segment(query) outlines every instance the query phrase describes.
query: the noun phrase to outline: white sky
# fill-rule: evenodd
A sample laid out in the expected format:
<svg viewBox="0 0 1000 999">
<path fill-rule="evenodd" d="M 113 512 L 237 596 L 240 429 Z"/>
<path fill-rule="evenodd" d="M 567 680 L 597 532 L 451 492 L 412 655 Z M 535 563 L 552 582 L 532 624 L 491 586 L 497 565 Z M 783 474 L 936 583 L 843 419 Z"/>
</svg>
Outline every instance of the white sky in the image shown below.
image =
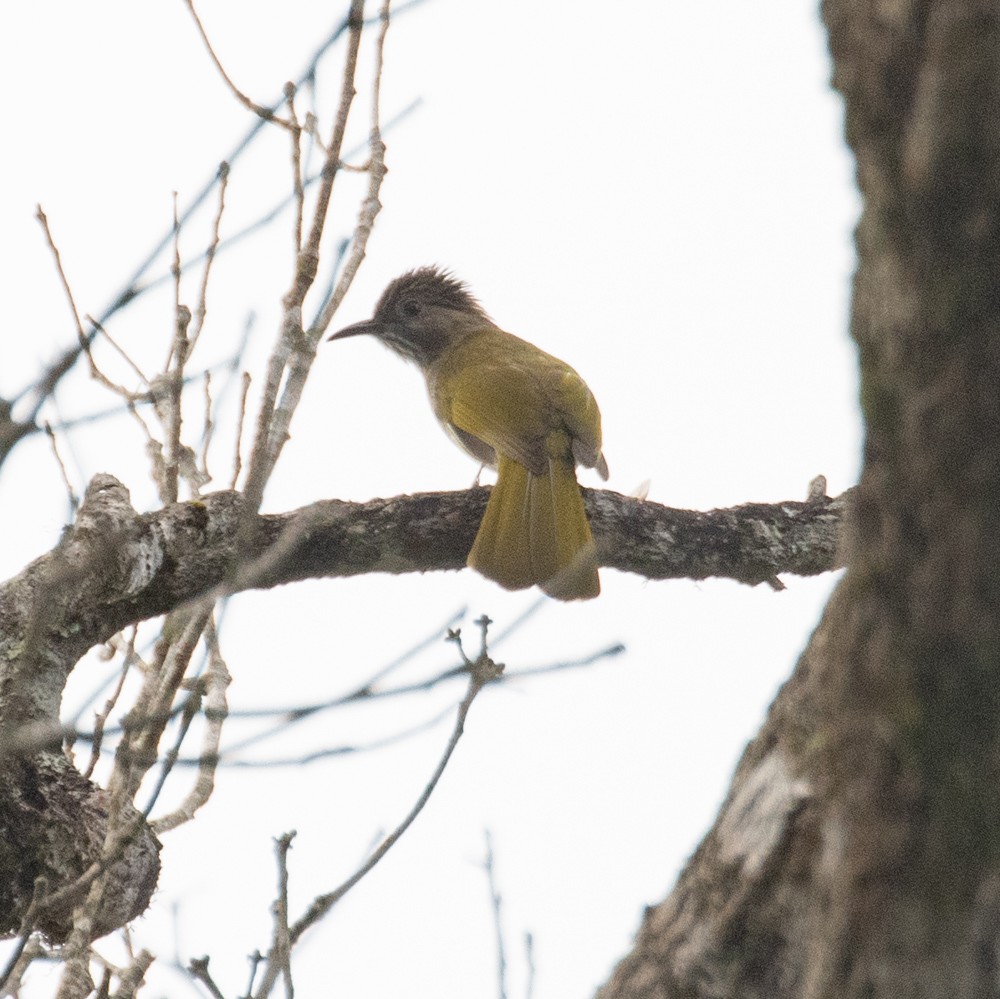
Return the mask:
<svg viewBox="0 0 1000 999">
<path fill-rule="evenodd" d="M 368 316 L 379 291 L 402 270 L 434 262 L 463 277 L 499 324 L 567 360 L 586 378 L 602 407 L 611 488 L 628 493 L 649 479 L 651 500 L 691 509 L 804 498 L 809 479 L 824 472 L 835 495 L 854 482 L 860 453 L 853 351 L 846 333 L 856 198 L 817 12 L 799 3 L 555 3 L 542 0 L 428 0 L 391 27 L 382 99 L 385 119 L 420 97 L 421 107 L 389 135 L 383 212 L 337 325 Z M 388 858 L 307 941 L 296 962 L 298 996 L 496 995 L 492 918 L 482 863 L 484 827 L 492 830 L 508 945 L 509 995 L 524 995 L 523 932 L 535 935 L 536 999 L 588 995 L 627 949 L 644 905 L 660 900 L 714 815 L 738 755 L 809 635 L 833 580 L 788 579 L 785 593 L 717 581 L 653 583 L 605 570 L 599 601 L 546 607 L 494 651 L 512 670 L 577 657 L 622 640 L 628 654 L 591 668 L 487 691 L 474 706 L 464 739 L 430 806 Z M 99 314 L 169 224 L 172 190 L 189 199 L 250 123 L 209 64 L 181 2 L 81 4 L 42 0 L 10 7 L 0 42 L 8 137 L 0 196 L 5 314 L 0 395 L 10 397 L 72 339 L 72 328 L 33 209 L 44 205 L 81 311 Z M 273 835 L 298 830 L 291 858 L 292 916 L 351 872 L 376 835 L 396 824 L 422 787 L 447 737 L 450 722 L 394 748 L 286 771 L 223 771 L 215 797 L 196 821 L 165 838 L 161 887 L 148 914 L 134 925 L 136 943 L 160 954 L 150 995 L 198 994 L 164 964 L 205 954 L 228 996 L 245 990 L 246 954 L 269 943 Z M 485 610 L 502 630 L 535 601 L 465 573 L 309 583 L 236 599 L 223 625 L 233 709 L 308 703 L 345 691 L 467 606 L 466 629 Z M 435 426 L 419 375 L 373 342 L 356 340 L 323 348 L 265 505 L 276 512 L 328 497 L 353 498 L 469 486 L 476 470 Z M 200 13 L 231 76 L 258 101 L 271 102 L 337 20 L 335 4 L 204 3 Z M 285 218 L 217 263 L 201 364 L 226 356 L 251 309 L 258 324 L 248 363 L 257 370 L 272 341 L 290 271 L 290 225 Z M 0 476 L 0 575 L 5 578 L 53 545 L 66 518 L 66 499 L 47 445 L 38 439 L 19 447 Z M 78 490 L 98 470 L 120 476 L 141 508 L 156 506 L 134 425 L 104 421 L 60 441 Z M 460 697 L 461 690 L 314 720 L 267 753 L 280 754 L 374 739 L 417 723 Z M 223 232 L 234 231 L 288 191 L 288 139 L 276 130 L 232 177 Z M 148 367 L 164 355 L 172 321 L 169 290 L 119 315 L 110 331 Z M 61 389 L 51 421 L 109 404 L 80 369 Z M 319 74 L 319 111 L 326 132 L 337 94 L 341 48 Z M 334 212 L 334 235 L 349 231 L 363 179 L 345 177 Z M 217 489 L 226 487 L 234 431 L 223 409 L 213 454 Z M 405 675 L 414 679 L 454 660 L 444 644 L 423 655 Z M 74 704 L 108 671 L 94 659 L 76 672 Z M 205 218 L 182 237 L 188 255 L 205 245 Z M 361 88 L 352 137 L 365 136 L 368 102 Z M 193 305 L 198 282 L 190 277 L 183 298 Z M 36 995 L 55 990 L 42 971 Z"/>
</svg>

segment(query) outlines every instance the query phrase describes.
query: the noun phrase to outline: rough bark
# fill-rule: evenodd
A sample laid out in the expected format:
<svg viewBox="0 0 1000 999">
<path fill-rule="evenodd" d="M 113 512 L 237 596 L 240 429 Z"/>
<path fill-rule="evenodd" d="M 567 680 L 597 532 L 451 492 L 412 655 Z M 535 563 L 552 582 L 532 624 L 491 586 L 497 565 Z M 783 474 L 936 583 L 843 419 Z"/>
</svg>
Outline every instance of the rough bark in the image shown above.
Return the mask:
<svg viewBox="0 0 1000 999">
<path fill-rule="evenodd" d="M 882 3 L 828 0 L 823 7 L 834 60 L 834 83 L 846 99 L 847 136 L 856 156 L 865 209 L 858 228 L 852 331 L 858 347 L 867 438 L 845 575 L 800 662 L 741 761 L 718 819 L 664 902 L 648 911 L 633 950 L 598 994 L 603 999 L 650 997 L 893 997 L 985 997 L 1000 992 L 1000 405 L 1000 6 L 974 0 Z"/>
</svg>

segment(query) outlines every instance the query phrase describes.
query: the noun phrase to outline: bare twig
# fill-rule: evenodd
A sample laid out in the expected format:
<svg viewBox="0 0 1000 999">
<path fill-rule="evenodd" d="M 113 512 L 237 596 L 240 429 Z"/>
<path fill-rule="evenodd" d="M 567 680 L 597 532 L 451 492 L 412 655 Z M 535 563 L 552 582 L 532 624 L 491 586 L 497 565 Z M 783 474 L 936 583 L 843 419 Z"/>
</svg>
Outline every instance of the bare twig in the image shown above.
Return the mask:
<svg viewBox="0 0 1000 999">
<path fill-rule="evenodd" d="M 225 208 L 225 200 L 229 175 L 229 165 L 224 161 L 219 168 L 219 200 L 213 223 L 212 233 L 209 244 L 204 254 L 204 265 L 198 299 L 191 330 L 188 356 L 193 352 L 202 331 L 207 311 L 207 294 L 211 270 L 220 242 L 221 223 Z"/>
<path fill-rule="evenodd" d="M 247 399 L 252 380 L 249 372 L 244 372 L 242 376 L 242 386 L 235 438 L 235 448 L 232 477 L 230 483 L 230 489 L 235 490 L 242 467 L 241 452 L 241 443 L 246 411 Z"/>
<path fill-rule="evenodd" d="M 92 328 L 92 333 L 99 333 L 120 357 L 132 370 L 144 385 L 149 386 L 150 382 L 148 378 L 124 349 L 117 342 L 103 325 L 94 318 L 88 314 L 85 318 Z M 117 394 L 135 401 L 139 401 L 149 393 L 132 392 L 119 388 Z M 95 337 L 91 336 L 85 339 L 84 344 L 89 360 L 93 366 L 94 362 L 91 352 L 92 348 L 90 342 Z"/>
<path fill-rule="evenodd" d="M 352 246 L 334 291 L 319 317 L 309 332 L 311 341 L 317 343 L 328 328 L 347 291 L 350 287 L 365 256 L 367 244 L 376 218 L 381 208 L 379 197 L 382 182 L 386 172 L 385 161 L 385 146 L 381 136 L 380 119 L 381 82 L 384 54 L 384 45 L 389 23 L 390 0 L 383 0 L 380 11 L 380 28 L 376 44 L 375 55 L 376 60 L 372 90 L 372 104 L 369 143 L 369 160 L 367 166 L 369 177 L 369 186 L 366 198 L 362 205 L 355 231 Z"/>
<path fill-rule="evenodd" d="M 253 101 L 238 88 L 225 71 L 210 42 L 203 26 L 191 0 L 185 0 L 199 33 L 211 59 L 220 75 L 238 101 L 254 114 L 263 120 L 286 128 L 290 127 L 289 123 L 274 114 L 273 110 L 258 104 Z"/>
<path fill-rule="evenodd" d="M 182 306 L 181 301 L 181 289 L 182 267 L 180 245 L 181 224 L 178 206 L 178 194 L 175 190 L 172 199 L 173 208 L 172 231 L 172 240 L 173 256 L 171 270 L 174 294 L 174 308 L 175 318 L 179 315 Z M 173 363 L 178 345 L 176 330 L 176 318 L 175 319 L 175 336 L 170 342 L 167 357 L 163 367 L 163 371 L 168 371 Z M 190 321 L 190 315 L 185 326 L 185 332 Z"/>
<path fill-rule="evenodd" d="M 158 644 L 157 667 L 148 674 L 125 727 L 126 738 L 118 749 L 122 767 L 116 758 L 116 774 L 112 778 L 112 788 L 116 777 L 134 794 L 145 774 L 157 759 L 157 747 L 167 722 L 172 716 L 171 707 L 195 649 L 210 619 L 212 600 L 204 599 L 187 609 L 170 614 L 164 625 L 164 635 Z"/>
<path fill-rule="evenodd" d="M 44 424 L 45 432 L 50 444 L 52 452 L 66 489 L 70 510 L 70 516 L 74 518 L 81 502 L 70 480 L 58 449 L 55 433 L 47 420 Z"/>
<path fill-rule="evenodd" d="M 106 962 L 103 966 L 101 981 L 94 994 L 96 999 L 110 999 L 110 993 L 111 983 L 114 972 L 113 968 Z M 96 953 L 92 953 L 91 957 L 97 957 Z"/>
<path fill-rule="evenodd" d="M 164 369 L 165 375 L 154 380 L 156 411 L 165 430 L 165 452 L 162 478 L 158 480 L 161 498 L 164 503 L 172 503 L 178 500 L 181 455 L 182 404 L 181 399 L 184 381 L 184 370 L 190 350 L 189 328 L 193 318 L 190 309 L 181 303 L 180 226 L 175 193 L 174 200 L 174 290 L 175 328 Z"/>
<path fill-rule="evenodd" d="M 284 316 L 281 329 L 269 362 L 259 410 L 248 476 L 244 491 L 250 511 L 259 509 L 266 484 L 287 438 L 290 422 L 315 352 L 315 343 L 308 345 L 303 342 L 302 309 L 305 297 L 314 282 L 320 258 L 320 246 L 339 163 L 348 117 L 355 92 L 354 84 L 363 22 L 363 0 L 352 0 L 348 16 L 349 38 L 341 87 L 340 104 L 335 118 L 332 137 L 322 172 L 309 234 L 297 258 L 291 287 L 284 297 Z M 275 410 L 278 394 L 290 360 L 295 370 L 287 377 L 280 415 Z"/>
<path fill-rule="evenodd" d="M 146 804 L 142 810 L 142 814 L 148 817 L 160 795 L 171 772 L 179 756 L 180 749 L 194 719 L 200 711 L 202 699 L 201 681 L 196 678 L 183 701 L 176 735 L 170 749 L 163 755 L 159 773 Z M 176 826 L 186 820 L 182 814 L 172 813 L 166 819 L 168 829 L 170 821 Z M 210 761 L 208 767 L 210 773 L 214 773 L 214 766 Z M 151 828 L 156 831 L 154 824 L 150 823 Z"/>
<path fill-rule="evenodd" d="M 229 768 L 254 768 L 299 767 L 332 757 L 376 750 L 412 737 L 437 725 L 453 708 L 448 708 L 411 727 L 362 744 L 335 746 L 312 751 L 295 757 L 258 760 L 231 759 L 236 752 L 283 734 L 291 726 L 320 712 L 355 704 L 425 692 L 442 683 L 469 675 L 465 665 L 443 671 L 426 680 L 381 690 L 369 690 L 365 686 L 350 694 L 329 701 L 296 707 L 272 709 L 251 709 L 230 712 L 226 718 L 245 720 L 277 717 L 281 721 L 271 728 L 232 743 L 220 752 L 203 751 L 196 757 L 178 757 L 174 766 L 201 768 L 207 763 Z M 21 733 L 16 742 L 5 748 L 7 752 L 29 753 L 60 738 L 64 740 L 92 741 L 98 738 L 98 733 L 82 731 L 71 725 L 42 727 Z M 580 659 L 508 672 L 491 682 L 505 686 L 517 681 L 564 670 L 585 667 L 626 651 L 623 645 L 617 644 Z M 175 707 L 148 718 L 133 710 L 128 717 L 128 729 L 134 733 L 146 724 L 164 724 L 183 714 L 184 706 Z M 124 730 L 118 727 L 107 727 L 103 735 L 118 735 Z M 212 709 L 206 706 L 206 718 L 212 714 Z"/>
<path fill-rule="evenodd" d="M 36 208 L 36 217 L 43 229 L 47 243 L 52 254 L 58 275 L 64 291 L 71 313 L 78 337 L 82 343 L 86 341 L 79 315 L 71 288 L 61 262 L 61 256 L 53 238 L 47 218 L 40 204 Z"/>
<path fill-rule="evenodd" d="M 301 252 L 304 211 L 304 194 L 301 151 L 301 142 L 303 130 L 298 120 L 295 107 L 296 86 L 289 81 L 285 86 L 285 95 L 287 103 L 291 128 L 293 193 L 295 209 L 295 221 L 293 229 L 293 237 L 294 251 L 296 255 Z"/>
<path fill-rule="evenodd" d="M 127 399 L 132 398 L 135 394 L 115 383 L 100 370 L 92 354 L 91 343 L 94 333 L 103 328 L 97 323 L 93 323 L 94 329 L 89 337 L 84 331 L 70 285 L 61 261 L 61 257 L 49 227 L 47 217 L 39 204 L 36 213 L 36 217 L 42 227 L 56 267 L 57 272 L 67 300 L 75 327 L 80 348 L 87 356 L 92 376 L 116 394 Z"/>
<path fill-rule="evenodd" d="M 194 787 L 180 807 L 173 812 L 151 823 L 151 828 L 158 834 L 169 830 L 193 818 L 198 809 L 208 801 L 214 788 L 221 731 L 228 712 L 226 693 L 231 678 L 220 650 L 217 633 L 213 624 L 206 626 L 205 636 L 209 649 L 208 666 L 204 675 L 198 682 L 204 686 L 204 696 L 206 727 L 202 750 L 199 760 L 199 773 Z M 179 751 L 179 740 L 176 745 Z M 174 761 L 178 758 L 175 752 Z"/>
<path fill-rule="evenodd" d="M 62 972 L 58 989 L 56 995 L 56 999 L 78 999 L 82 996 L 89 996 L 94 989 L 94 984 L 90 973 L 89 964 L 90 953 L 87 947 L 73 946 L 73 939 L 64 947 L 61 954 L 62 964 Z"/>
<path fill-rule="evenodd" d="M 84 777 L 91 778 L 100 755 L 105 725 L 123 690 L 126 678 L 132 665 L 135 661 L 135 643 L 138 631 L 137 627 L 133 626 L 131 636 L 124 654 L 122 668 L 120 672 L 118 681 L 110 696 L 106 701 L 103 710 L 95 715 L 94 735 L 92 743 L 90 760 L 84 773 Z"/>
<path fill-rule="evenodd" d="M 307 912 L 289 928 L 289 941 L 293 946 L 306 930 L 315 924 L 375 867 L 407 830 L 426 805 L 438 783 L 464 731 L 465 721 L 472 704 L 479 692 L 502 673 L 504 666 L 495 662 L 488 656 L 486 637 L 490 621 L 485 615 L 476 622 L 481 628 L 481 648 L 476 660 L 470 660 L 462 648 L 460 631 L 449 631 L 448 640 L 454 642 L 469 672 L 469 683 L 466 695 L 458 708 L 455 725 L 444 751 L 433 773 L 412 808 L 400 823 L 381 843 L 358 869 L 336 889 L 314 899 Z M 269 954 L 267 968 L 255 995 L 256 999 L 268 996 L 280 971 L 273 956 Z"/>
<path fill-rule="evenodd" d="M 377 750 L 408 740 L 435 727 L 453 712 L 454 704 L 415 725 L 394 732 L 390 735 L 358 744 L 334 746 L 311 751 L 298 756 L 285 758 L 269 758 L 262 760 L 228 760 L 233 750 L 228 748 L 224 757 L 215 756 L 208 758 L 214 764 L 233 769 L 264 769 L 288 767 L 297 769 L 331 757 L 350 755 Z M 195 758 L 182 758 L 177 761 L 179 765 L 203 767 L 207 761 L 206 755 Z M 278 735 L 276 730 L 272 735 Z"/>
<path fill-rule="evenodd" d="M 280 218 L 285 210 L 295 204 L 294 190 L 289 194 L 279 198 L 263 211 L 251 222 L 220 239 L 217 249 L 217 256 L 239 245 L 255 233 L 267 227 Z M 150 278 L 134 289 L 126 304 L 174 279 L 171 271 Z M 383 123 L 382 132 L 386 134 L 399 123 L 405 120 L 421 106 L 422 100 L 417 97 Z M 356 149 L 352 148 L 345 156 L 352 156 L 363 149 L 366 155 L 366 162 L 355 166 L 342 158 L 339 170 L 355 173 L 362 173 L 368 170 L 367 155 L 370 143 L 367 138 L 364 145 Z M 302 183 L 305 191 L 313 187 L 322 180 L 322 170 L 304 174 Z M 203 253 L 190 256 L 181 265 L 182 274 L 201 264 L 205 258 Z M 192 214 L 186 211 L 181 217 L 182 224 Z M 325 145 L 317 142 L 317 147 L 325 154 Z M 205 196 L 214 188 L 214 182 L 206 189 Z M 303 128 L 312 138 L 312 133 Z"/>
<path fill-rule="evenodd" d="M 189 964 L 187 969 L 194 979 L 201 982 L 208 990 L 213 999 L 225 999 L 224 995 L 212 978 L 208 970 L 209 962 L 209 958 L 207 955 L 200 958 L 192 959 Z"/>
<path fill-rule="evenodd" d="M 22 919 L 16 944 L 10 955 L 7 963 L 0 975 L 0 996 L 4 996 L 16 990 L 17 986 L 13 979 L 19 978 L 18 967 L 32 933 L 35 920 L 41 908 L 41 902 L 47 890 L 47 880 L 43 875 L 35 878 L 32 899 Z M 23 974 L 23 967 L 19 974 Z"/>
<path fill-rule="evenodd" d="M 278 871 L 278 896 L 273 906 L 274 920 L 274 928 L 273 941 L 269 959 L 277 965 L 285 983 L 286 999 L 292 999 L 294 993 L 290 963 L 291 949 L 288 920 L 288 879 L 287 856 L 296 833 L 292 830 L 275 840 L 275 847 Z"/>
<path fill-rule="evenodd" d="M 263 954 L 258 950 L 256 950 L 248 956 L 248 961 L 250 965 L 250 972 L 248 984 L 243 999 L 252 999 L 253 989 L 254 984 L 258 970 L 265 959 Z"/>
<path fill-rule="evenodd" d="M 498 995 L 499 999 L 507 999 L 506 982 L 506 962 L 502 920 L 502 898 L 496 884 L 492 838 L 488 828 L 485 832 L 486 852 L 484 866 L 487 876 L 493 914 L 497 952 L 497 963 Z"/>
<path fill-rule="evenodd" d="M 201 464 L 200 473 L 206 482 L 211 481 L 211 476 L 208 469 L 208 455 L 214 431 L 214 423 L 212 414 L 211 374 L 207 370 L 204 374 L 204 423 L 202 435 L 201 456 Z M 200 488 L 198 482 L 191 482 L 192 489 Z"/>
<path fill-rule="evenodd" d="M 63 351 L 40 376 L 9 400 L 0 401 L 0 408 L 8 408 L 25 399 L 27 415 L 17 422 L 11 421 L 0 436 L 0 464 L 18 442 L 40 430 L 35 422 L 42 407 L 52 395 L 60 381 L 75 365 L 103 324 L 146 292 L 160 285 L 169 275 L 144 281 L 145 276 L 173 237 L 173 229 L 157 240 L 111 300 L 101 311 L 89 334 L 74 346 Z M 318 45 L 304 69 L 299 74 L 296 85 L 300 86 L 313 80 L 320 63 L 349 27 L 348 20 L 341 17 L 325 39 Z M 291 200 L 291 195 L 263 214 L 260 219 L 219 243 L 219 250 L 238 244 L 248 235 L 273 221 Z M 230 166 L 247 152 L 266 124 L 265 118 L 258 118 L 225 157 Z M 181 214 L 181 224 L 194 216 L 219 181 L 217 171 L 193 197 Z M 418 98 L 387 122 L 387 128 L 410 115 L 420 102 Z M 411 0 L 396 7 L 397 15 L 417 7 L 424 0 Z M 316 174 L 303 181 L 307 188 L 320 178 Z M 268 109 L 272 116 L 282 104 L 283 99 L 276 102 Z M 200 262 L 194 259 L 189 266 Z"/>
<path fill-rule="evenodd" d="M 133 999 L 138 993 L 144 982 L 145 973 L 153 961 L 153 956 L 149 951 L 142 949 L 133 957 L 132 962 L 128 967 L 119 971 L 119 985 L 114 995 L 114 999 Z"/>
<path fill-rule="evenodd" d="M 326 701 L 290 707 L 235 710 L 229 713 L 226 718 L 241 720 L 278 718 L 279 722 L 273 727 L 246 737 L 227 746 L 215 761 L 219 766 L 245 768 L 305 765 L 326 758 L 377 749 L 403 740 L 435 726 L 451 708 L 403 731 L 362 744 L 326 748 L 292 758 L 259 761 L 231 760 L 232 755 L 238 751 L 284 733 L 293 725 L 325 711 L 428 691 L 443 683 L 468 676 L 469 668 L 463 665 L 444 670 L 425 680 L 378 690 L 373 687 L 379 674 L 352 692 Z M 617 643 L 582 658 L 508 672 L 491 682 L 504 686 L 541 675 L 589 666 L 607 658 L 618 656 L 626 650 L 624 645 Z M 79 730 L 73 724 L 59 727 L 46 726 L 33 733 L 24 733 L 8 751 L 29 752 L 56 739 L 90 741 L 97 739 L 97 733 Z M 129 713 L 127 728 L 135 733 L 146 723 L 167 723 L 182 713 L 182 708 L 173 707 L 148 717 L 135 710 Z M 188 767 L 204 765 L 206 755 L 195 757 L 180 757 L 175 765 Z M 104 730 L 104 735 L 118 735 L 123 728 L 110 727 Z M 387 672 L 404 659 L 402 658 L 383 670 Z"/>
<path fill-rule="evenodd" d="M 533 935 L 530 931 L 526 931 L 524 939 L 525 947 L 525 956 L 527 968 L 527 976 L 525 990 L 525 999 L 533 999 L 535 978 L 534 943 Z"/>
<path fill-rule="evenodd" d="M 483 644 L 479 655 L 475 661 L 468 659 L 460 643 L 460 631 L 456 630 L 449 633 L 448 640 L 455 643 L 470 672 L 467 693 L 458 708 L 454 729 L 443 754 L 430 779 L 411 810 L 395 830 L 387 837 L 358 870 L 337 889 L 315 900 L 309 911 L 297 921 L 291 931 L 293 942 L 322 915 L 331 908 L 373 868 L 400 838 L 426 804 L 438 783 L 463 732 L 465 720 L 475 698 L 484 686 L 498 678 L 503 670 L 503 665 L 495 663 L 488 657 L 485 636 L 490 620 L 484 617 L 479 619 L 483 633 Z"/>
<path fill-rule="evenodd" d="M 130 401 L 127 405 L 127 410 L 129 414 L 138 425 L 145 439 L 145 453 L 150 463 L 152 480 L 162 490 L 162 484 L 165 480 L 165 464 L 162 443 L 152 432 L 146 420 L 140 413 L 136 405 Z"/>
<path fill-rule="evenodd" d="M 355 703 L 367 703 L 386 698 L 394 698 L 428 691 L 444 683 L 467 676 L 469 668 L 460 666 L 444 670 L 427 679 L 378 690 L 372 686 L 373 681 L 345 695 L 323 702 L 284 709 L 251 709 L 232 712 L 232 718 L 280 717 L 280 723 L 267 730 L 244 738 L 226 747 L 223 753 L 224 758 L 238 751 L 282 733 L 292 725 L 323 711 L 331 710 Z M 604 659 L 618 656 L 626 650 L 623 644 L 617 643 L 585 657 L 502 674 L 495 682 L 504 686 L 526 678 L 590 666 Z M 260 764 L 242 763 L 236 765 L 251 766 Z M 373 743 L 370 748 L 378 748 L 380 743 Z M 311 755 L 307 762 L 320 757 Z"/>
<path fill-rule="evenodd" d="M 149 251 L 122 289 L 100 317 L 102 322 L 106 322 L 108 318 L 144 291 L 149 285 L 139 285 L 142 278 L 172 239 L 172 230 L 162 237 Z M 298 77 L 299 84 L 313 77 L 319 64 L 348 28 L 348 19 L 339 16 L 337 23 L 327 36 L 317 47 L 309 61 Z M 259 117 L 224 158 L 232 166 L 250 148 L 258 134 L 267 126 L 266 118 Z M 181 215 L 180 221 L 182 225 L 196 213 L 219 181 L 217 170 L 192 199 Z M 274 103 L 269 109 L 272 115 L 282 104 L 283 98 Z"/>
</svg>

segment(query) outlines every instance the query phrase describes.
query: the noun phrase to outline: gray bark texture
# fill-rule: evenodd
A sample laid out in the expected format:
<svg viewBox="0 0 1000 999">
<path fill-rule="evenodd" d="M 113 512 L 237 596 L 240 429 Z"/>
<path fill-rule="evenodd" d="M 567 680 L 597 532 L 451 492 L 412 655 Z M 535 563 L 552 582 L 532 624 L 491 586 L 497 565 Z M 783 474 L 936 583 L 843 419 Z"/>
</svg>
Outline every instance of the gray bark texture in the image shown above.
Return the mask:
<svg viewBox="0 0 1000 999">
<path fill-rule="evenodd" d="M 598 993 L 599 999 L 698 997 L 889 999 L 1000 995 L 1000 332 L 1000 4 L 983 0 L 825 1 L 822 7 L 865 208 L 856 235 L 859 260 L 853 288 L 852 333 L 859 351 L 866 438 L 864 468 L 852 513 L 846 548 L 847 571 L 789 682 L 780 690 L 762 730 L 745 751 L 720 814 L 665 901 L 647 911 L 633 949 Z"/>
<path fill-rule="evenodd" d="M 330 500 L 279 516 L 252 513 L 238 492 L 222 492 L 146 514 L 133 510 L 126 487 L 108 474 L 92 479 L 77 519 L 56 548 L 0 587 L 0 935 L 23 931 L 25 918 L 54 941 L 64 940 L 71 929 L 73 911 L 91 887 L 84 875 L 98 864 L 109 872 L 92 933 L 96 938 L 143 912 L 157 883 L 159 844 L 143 818 L 126 804 L 113 808 L 112 794 L 83 778 L 61 751 L 60 702 L 66 679 L 86 652 L 131 624 L 176 610 L 195 598 L 274 586 L 308 578 L 378 572 L 398 573 L 462 568 L 489 490 L 404 496 L 361 504 Z M 776 573 L 812 574 L 834 567 L 846 499 L 830 499 L 815 488 L 805 502 L 751 505 L 706 513 L 672 510 L 608 492 L 587 491 L 587 504 L 604 564 L 656 578 L 722 576 L 780 586 Z"/>
</svg>

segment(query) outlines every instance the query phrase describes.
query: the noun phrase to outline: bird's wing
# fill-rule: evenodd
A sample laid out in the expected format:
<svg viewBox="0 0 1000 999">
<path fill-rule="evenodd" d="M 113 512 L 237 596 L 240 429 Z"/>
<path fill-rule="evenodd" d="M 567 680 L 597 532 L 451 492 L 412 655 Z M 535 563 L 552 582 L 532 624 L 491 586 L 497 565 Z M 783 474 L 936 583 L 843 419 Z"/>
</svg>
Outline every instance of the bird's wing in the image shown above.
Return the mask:
<svg viewBox="0 0 1000 999">
<path fill-rule="evenodd" d="M 570 367 L 563 365 L 558 377 L 554 392 L 559 417 L 570 435 L 572 451 L 576 463 L 591 468 L 595 467 L 604 479 L 608 478 L 607 466 L 602 453 L 601 417 L 595 398 L 582 378 Z"/>
<path fill-rule="evenodd" d="M 478 438 L 500 455 L 508 456 L 536 474 L 545 474 L 548 456 L 545 448 L 546 426 L 543 404 L 532 379 L 506 365 L 482 365 L 464 375 L 451 396 L 449 422 L 459 430 Z"/>
<path fill-rule="evenodd" d="M 521 339 L 496 331 L 503 338 L 490 343 L 495 337 L 471 338 L 453 351 L 445 364 L 436 372 L 431 390 L 439 420 L 450 426 L 485 443 L 498 454 L 510 457 L 537 475 L 546 474 L 549 458 L 569 459 L 591 467 L 601 464 L 600 412 L 586 384 L 572 368 Z"/>
</svg>

